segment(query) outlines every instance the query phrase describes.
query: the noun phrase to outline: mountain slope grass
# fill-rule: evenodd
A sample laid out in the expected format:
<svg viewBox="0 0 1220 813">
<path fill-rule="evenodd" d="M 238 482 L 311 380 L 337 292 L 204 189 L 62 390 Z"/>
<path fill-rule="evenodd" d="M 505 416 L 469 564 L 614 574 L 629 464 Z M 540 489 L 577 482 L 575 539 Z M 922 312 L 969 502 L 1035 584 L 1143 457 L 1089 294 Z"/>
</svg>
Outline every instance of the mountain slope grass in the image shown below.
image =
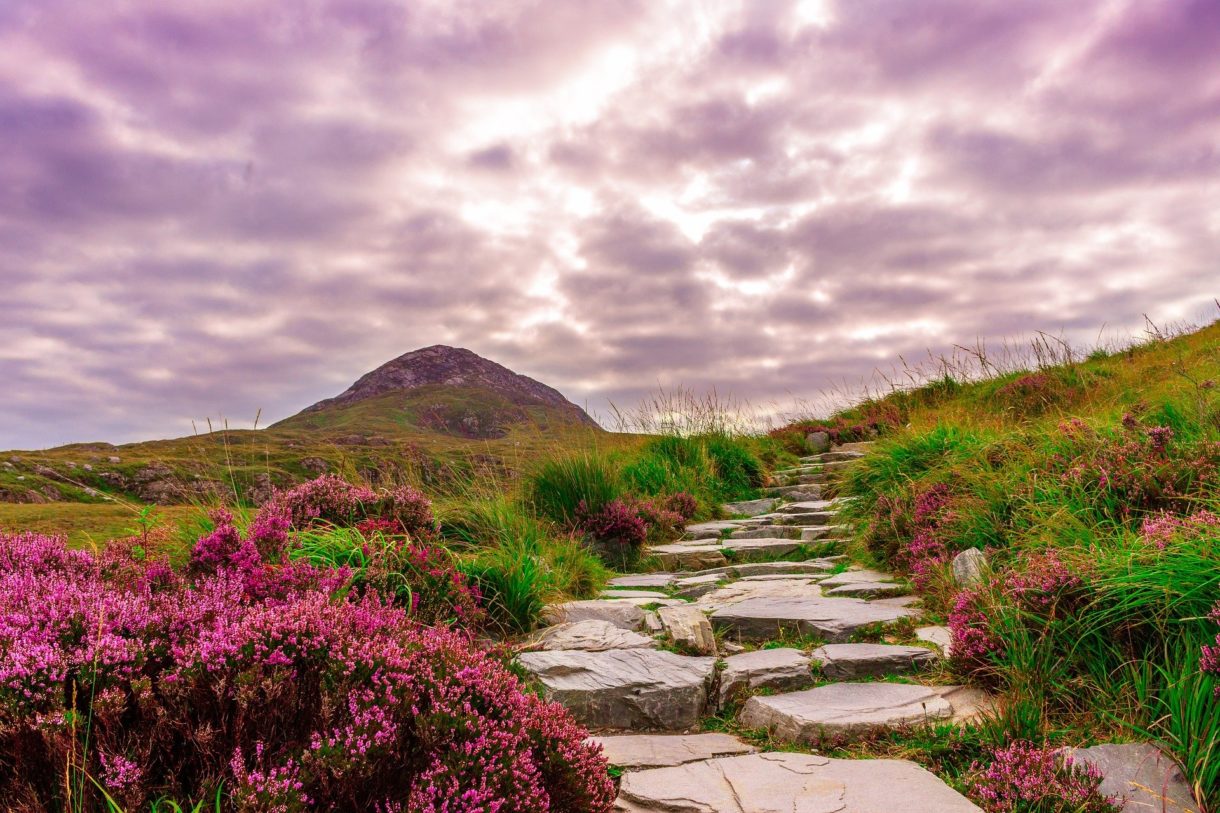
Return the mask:
<svg viewBox="0 0 1220 813">
<path fill-rule="evenodd" d="M 1220 689 L 1215 609 L 1220 603 L 1220 331 L 1219 323 L 1177 338 L 1160 336 L 1115 353 L 1100 352 L 966 382 L 946 375 L 921 388 L 870 400 L 823 421 L 805 421 L 772 434 L 792 447 L 811 429 L 823 428 L 845 440 L 880 433 L 880 443 L 837 486 L 840 495 L 855 497 L 848 510 L 854 525 L 853 556 L 909 573 L 931 611 L 953 631 L 954 660 L 961 675 L 999 691 L 1003 701 L 986 730 L 997 746 L 1015 740 L 1072 744 L 1121 739 L 1156 739 L 1175 755 L 1207 810 L 1220 810 Z M 971 547 L 986 551 L 990 570 L 979 584 L 956 584 L 950 563 L 957 553 Z"/>
</svg>

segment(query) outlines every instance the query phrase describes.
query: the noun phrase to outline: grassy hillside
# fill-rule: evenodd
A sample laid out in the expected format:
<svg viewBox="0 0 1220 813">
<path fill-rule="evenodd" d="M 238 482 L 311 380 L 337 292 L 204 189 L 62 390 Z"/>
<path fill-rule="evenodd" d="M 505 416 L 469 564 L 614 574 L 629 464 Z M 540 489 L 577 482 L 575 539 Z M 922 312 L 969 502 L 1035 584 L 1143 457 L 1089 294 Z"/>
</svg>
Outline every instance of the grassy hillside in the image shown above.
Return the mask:
<svg viewBox="0 0 1220 813">
<path fill-rule="evenodd" d="M 1220 432 L 1220 322 L 1186 335 L 1153 337 L 1118 352 L 1098 351 L 1078 359 L 1066 352 L 1030 352 L 1026 369 L 989 369 L 977 355 L 972 373 L 990 372 L 977 381 L 960 380 L 966 368 L 946 363 L 937 378 L 921 388 L 874 398 L 823 421 L 804 421 L 772 434 L 791 448 L 799 448 L 806 432 L 821 429 L 847 440 L 879 435 L 878 448 L 839 485 L 840 494 L 856 497 L 850 509 L 855 528 L 853 556 L 909 573 L 928 607 L 953 633 L 958 676 L 997 690 L 1003 702 L 978 736 L 999 744 L 1019 740 L 1068 744 L 1154 738 L 1174 754 L 1210 811 L 1220 809 L 1220 651 L 1214 650 L 1220 625 Z M 951 560 L 969 547 L 986 551 L 989 566 L 980 584 L 955 580 Z"/>
</svg>

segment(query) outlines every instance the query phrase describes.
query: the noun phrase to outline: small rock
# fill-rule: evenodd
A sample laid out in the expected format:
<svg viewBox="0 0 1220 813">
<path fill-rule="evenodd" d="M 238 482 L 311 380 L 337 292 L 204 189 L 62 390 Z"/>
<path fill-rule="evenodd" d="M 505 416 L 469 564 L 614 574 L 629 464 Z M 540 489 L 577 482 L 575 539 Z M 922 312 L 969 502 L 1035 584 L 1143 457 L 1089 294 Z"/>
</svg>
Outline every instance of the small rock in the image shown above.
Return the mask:
<svg viewBox="0 0 1220 813">
<path fill-rule="evenodd" d="M 615 649 L 655 648 L 658 643 L 651 637 L 621 628 L 604 620 L 586 620 L 551 626 L 537 633 L 525 643 L 523 650 L 530 651 L 577 650 L 588 651 L 603 651 Z"/>
<path fill-rule="evenodd" d="M 952 634 L 948 628 L 941 626 L 928 626 L 915 629 L 916 639 L 937 645 L 946 658 L 952 658 Z"/>
<path fill-rule="evenodd" d="M 82 466 L 82 468 L 86 471 L 93 471 L 93 466 L 87 463 Z"/>
<path fill-rule="evenodd" d="M 721 733 L 702 733 L 687 735 L 646 734 L 642 735 L 618 735 L 591 737 L 590 741 L 601 745 L 608 761 L 612 765 L 631 770 L 676 766 L 696 761 L 726 756 L 756 753 L 755 748 L 729 735 Z"/>
<path fill-rule="evenodd" d="M 657 613 L 662 624 L 672 641 L 677 645 L 702 655 L 713 655 L 716 651 L 716 640 L 710 623 L 705 614 L 696 607 L 690 605 L 662 607 Z"/>
<path fill-rule="evenodd" d="M 108 462 L 112 464 L 116 464 L 121 462 L 121 458 L 117 456 L 108 456 Z"/>
<path fill-rule="evenodd" d="M 980 584 L 984 581 L 988 563 L 985 554 L 977 548 L 970 548 L 957 554 L 952 561 L 952 570 L 955 583 L 960 587 L 970 587 Z"/>
<path fill-rule="evenodd" d="M 544 623 L 553 624 L 591 620 L 600 620 L 608 622 L 619 628 L 632 631 L 641 629 L 644 619 L 644 611 L 631 602 L 610 600 L 582 600 L 549 605 L 542 610 L 541 617 Z"/>
<path fill-rule="evenodd" d="M 806 446 L 812 454 L 818 454 L 826 452 L 831 449 L 831 439 L 829 433 L 822 431 L 808 433 L 805 438 Z"/>
<path fill-rule="evenodd" d="M 805 688 L 813 683 L 813 679 L 809 657 L 798 650 L 789 648 L 776 648 L 759 650 L 733 655 L 725 659 L 726 665 L 720 676 L 719 702 L 721 707 L 735 696 L 748 691 L 767 688 L 783 691 L 790 691 Z"/>
</svg>

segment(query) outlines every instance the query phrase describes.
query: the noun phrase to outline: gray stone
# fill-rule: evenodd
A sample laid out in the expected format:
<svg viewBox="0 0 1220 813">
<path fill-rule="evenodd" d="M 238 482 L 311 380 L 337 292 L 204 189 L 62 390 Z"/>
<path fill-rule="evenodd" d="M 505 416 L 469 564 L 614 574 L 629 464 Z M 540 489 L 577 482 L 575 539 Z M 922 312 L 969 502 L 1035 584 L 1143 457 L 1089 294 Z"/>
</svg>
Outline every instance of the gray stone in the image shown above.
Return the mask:
<svg viewBox="0 0 1220 813">
<path fill-rule="evenodd" d="M 872 583 L 891 583 L 895 580 L 892 575 L 868 569 L 858 569 L 854 570 L 847 570 L 832 576 L 823 581 L 824 587 L 836 587 L 849 584 Z"/>
<path fill-rule="evenodd" d="M 838 516 L 837 512 L 830 511 L 794 513 L 777 515 L 774 519 L 775 524 L 810 527 L 811 526 L 832 525 Z"/>
<path fill-rule="evenodd" d="M 748 539 L 769 538 L 800 539 L 802 530 L 796 527 L 767 525 L 751 528 L 744 528 L 732 531 L 726 541 Z"/>
<path fill-rule="evenodd" d="M 799 650 L 788 648 L 760 649 L 733 655 L 725 659 L 725 666 L 720 675 L 719 701 L 722 706 L 737 695 L 763 688 L 787 691 L 801 689 L 811 685 L 813 681 L 810 658 Z"/>
<path fill-rule="evenodd" d="M 609 587 L 628 588 L 662 588 L 671 586 L 677 577 L 673 574 L 667 573 L 652 573 L 650 574 L 630 574 L 613 578 L 607 583 Z"/>
<path fill-rule="evenodd" d="M 627 773 L 622 779 L 620 793 L 613 809 L 617 813 L 981 813 L 980 809 L 929 772 L 914 763 L 897 760 L 840 760 L 812 754 L 763 753 L 698 761 L 679 766 Z"/>
<path fill-rule="evenodd" d="M 952 634 L 948 628 L 941 626 L 926 626 L 915 629 L 917 639 L 933 644 L 938 647 L 946 658 L 952 658 Z"/>
<path fill-rule="evenodd" d="M 817 457 L 819 462 L 824 463 L 848 461 L 856 460 L 864 457 L 864 453 L 856 451 L 846 450 L 837 450 L 820 453 Z"/>
<path fill-rule="evenodd" d="M 792 514 L 816 512 L 823 512 L 828 510 L 835 504 L 831 501 L 827 500 L 811 500 L 813 501 L 792 502 L 779 507 L 776 512 L 782 514 Z"/>
<path fill-rule="evenodd" d="M 763 492 L 770 496 L 793 500 L 817 500 L 822 496 L 821 486 L 817 484 L 795 484 L 791 485 L 771 486 Z"/>
<path fill-rule="evenodd" d="M 879 682 L 865 683 L 833 683 L 798 692 L 771 696 L 756 696 L 749 699 L 739 714 L 739 722 L 746 727 L 766 729 L 779 739 L 793 742 L 818 743 L 827 735 L 853 734 L 888 728 L 899 728 L 934 720 L 961 720 L 973 716 L 978 710 L 978 693 L 955 686 L 928 686 Z M 960 698 L 961 708 L 955 707 L 955 698 Z"/>
<path fill-rule="evenodd" d="M 669 594 L 663 592 L 655 591 L 632 589 L 609 589 L 601 591 L 600 595 L 602 598 L 619 599 L 666 599 L 670 598 Z"/>
<path fill-rule="evenodd" d="M 671 545 L 655 546 L 649 549 L 649 553 L 657 558 L 663 568 L 678 570 L 701 570 L 726 565 L 727 560 L 720 545 Z"/>
<path fill-rule="evenodd" d="M 821 596 L 814 577 L 806 575 L 795 575 L 777 579 L 761 580 L 741 580 L 730 583 L 698 599 L 696 604 L 706 610 L 719 610 L 744 601 L 761 598 L 803 600 L 820 600 Z"/>
<path fill-rule="evenodd" d="M 762 499 L 725 503 L 723 507 L 725 512 L 731 515 L 740 515 L 748 517 L 752 517 L 770 512 L 773 508 L 775 504 L 775 500 L 770 498 Z"/>
<path fill-rule="evenodd" d="M 707 704 L 708 690 L 713 678 L 715 659 L 708 657 L 688 657 L 661 650 L 630 649 L 599 652 L 563 651 L 529 652 L 518 655 L 518 662 L 542 683 L 547 698 L 565 706 L 581 724 L 594 728 L 646 730 L 686 730 L 696 725 Z"/>
<path fill-rule="evenodd" d="M 755 753 L 757 749 L 727 734 L 719 733 L 703 733 L 699 734 L 669 734 L 612 735 L 591 737 L 590 741 L 601 745 L 605 756 L 611 765 L 630 770 L 677 766 L 692 762 L 720 757 Z"/>
<path fill-rule="evenodd" d="M 1100 771 L 1103 778 L 1099 790 L 1104 795 L 1125 797 L 1122 809 L 1126 813 L 1200 813 L 1201 809 L 1195 801 L 1190 787 L 1177 764 L 1149 743 L 1129 743 L 1125 744 L 1105 744 L 1083 749 L 1064 749 L 1077 764 L 1093 765 Z"/>
<path fill-rule="evenodd" d="M 827 432 L 822 431 L 808 433 L 805 438 L 806 446 L 811 453 L 817 454 L 829 451 L 831 447 L 831 437 Z"/>
<path fill-rule="evenodd" d="M 754 596 L 717 608 L 711 616 L 713 627 L 727 632 L 742 640 L 765 641 L 785 633 L 803 635 L 819 635 L 831 642 L 843 641 L 859 628 L 870 625 L 890 623 L 916 614 L 907 608 L 878 605 L 852 598 L 813 598 L 770 596 Z"/>
<path fill-rule="evenodd" d="M 544 623 L 551 625 L 589 620 L 603 620 L 625 630 L 639 630 L 642 626 L 645 612 L 629 601 L 604 600 L 580 600 L 545 606 L 540 616 Z"/>
<path fill-rule="evenodd" d="M 984 581 L 988 565 L 986 556 L 982 551 L 976 548 L 970 548 L 957 554 L 952 561 L 952 570 L 955 583 L 960 587 L 970 587 L 980 584 Z"/>
<path fill-rule="evenodd" d="M 653 638 L 628 630 L 623 629 L 609 622 L 600 620 L 586 620 L 547 627 L 530 638 L 523 647 L 526 651 L 543 650 L 570 650 L 603 651 L 613 649 L 654 648 L 658 645 Z"/>
<path fill-rule="evenodd" d="M 705 570 L 692 575 L 699 576 L 710 574 L 722 574 L 732 577 L 740 577 L 764 574 L 823 574 L 834 567 L 834 563 L 830 561 L 830 557 L 803 561 L 779 561 L 748 563 L 743 563 Z"/>
<path fill-rule="evenodd" d="M 872 581 L 852 582 L 834 587 L 824 591 L 825 595 L 835 597 L 841 596 L 867 598 L 880 598 L 896 596 L 906 592 L 906 586 L 900 584 Z"/>
<path fill-rule="evenodd" d="M 735 528 L 740 527 L 741 523 L 737 521 L 709 521 L 707 522 L 697 523 L 686 526 L 685 530 L 687 534 L 706 532 L 713 532 L 717 535 L 724 531 L 731 530 Z"/>
<path fill-rule="evenodd" d="M 921 596 L 912 594 L 885 598 L 872 599 L 873 603 L 891 606 L 904 607 L 915 607 L 921 604 Z"/>
<path fill-rule="evenodd" d="M 715 589 L 729 579 L 728 575 L 720 573 L 711 573 L 679 579 L 675 584 L 675 594 L 683 598 L 695 599 Z"/>
<path fill-rule="evenodd" d="M 799 529 L 801 542 L 827 541 L 846 538 L 850 527 L 846 525 L 826 525 Z"/>
<path fill-rule="evenodd" d="M 701 655 L 714 655 L 716 651 L 716 642 L 710 622 L 701 610 L 691 605 L 660 608 L 658 615 L 665 630 L 675 645 Z"/>
<path fill-rule="evenodd" d="M 839 444 L 834 447 L 836 450 L 847 451 L 857 451 L 866 453 L 876 445 L 876 441 L 859 441 Z"/>
<path fill-rule="evenodd" d="M 936 652 L 921 647 L 864 643 L 827 644 L 812 653 L 812 660 L 821 664 L 822 673 L 833 680 L 907 673 L 934 666 L 940 659 Z"/>
<path fill-rule="evenodd" d="M 725 541 L 721 547 L 725 550 L 733 551 L 735 561 L 747 561 L 759 559 L 765 559 L 788 555 L 797 551 L 801 544 L 798 540 L 775 538 L 756 538 L 754 539 L 730 539 Z"/>
</svg>

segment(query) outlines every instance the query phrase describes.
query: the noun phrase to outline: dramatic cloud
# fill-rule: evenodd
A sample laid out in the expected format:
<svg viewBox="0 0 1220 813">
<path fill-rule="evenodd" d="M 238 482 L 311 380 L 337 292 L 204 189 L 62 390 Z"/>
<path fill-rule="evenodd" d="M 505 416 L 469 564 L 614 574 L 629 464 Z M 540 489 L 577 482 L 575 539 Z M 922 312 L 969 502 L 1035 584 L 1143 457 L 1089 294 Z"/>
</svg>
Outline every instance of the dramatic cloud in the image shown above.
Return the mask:
<svg viewBox="0 0 1220 813">
<path fill-rule="evenodd" d="M 1198 318 L 1211 304 L 1220 276 L 1220 6 L 1213 0 L 919 0 L 740 0 L 733 2 L 386 0 L 140 0 L 5 0 L 0 14 L 0 448 L 181 434 L 207 414 L 247 426 L 260 407 L 266 423 L 339 391 L 367 369 L 410 349 L 437 342 L 465 346 L 554 385 L 594 409 L 631 402 L 659 384 L 710 387 L 758 402 L 792 402 L 927 350 L 1047 329 L 1080 341 L 1158 321 Z"/>
</svg>

